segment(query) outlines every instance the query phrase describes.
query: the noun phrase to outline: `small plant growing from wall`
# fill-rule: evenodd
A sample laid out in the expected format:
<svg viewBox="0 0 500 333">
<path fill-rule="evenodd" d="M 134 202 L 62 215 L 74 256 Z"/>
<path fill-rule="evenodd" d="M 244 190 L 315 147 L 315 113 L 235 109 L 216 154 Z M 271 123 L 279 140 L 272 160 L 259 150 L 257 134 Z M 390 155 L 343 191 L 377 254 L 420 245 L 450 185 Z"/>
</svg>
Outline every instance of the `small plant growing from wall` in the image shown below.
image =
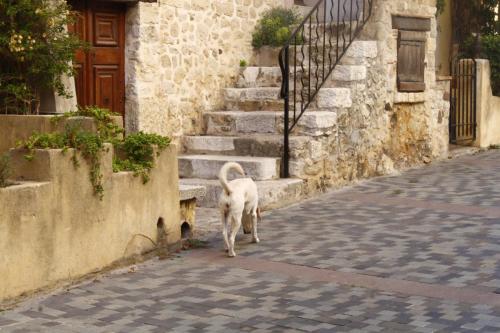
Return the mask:
<svg viewBox="0 0 500 333">
<path fill-rule="evenodd" d="M 115 157 L 113 161 L 113 172 L 128 171 L 133 171 L 135 176 L 141 176 L 143 183 L 147 183 L 150 179 L 149 174 L 154 165 L 154 146 L 161 151 L 167 147 L 170 143 L 170 139 L 156 134 L 151 134 L 140 132 L 128 135 L 123 141 L 115 142 L 115 147 L 119 152 Z"/>
<path fill-rule="evenodd" d="M 6 154 L 2 154 L 4 155 L 0 155 L 0 188 L 5 187 L 9 185 L 8 179 L 10 175 L 11 170 L 10 167 L 10 159 L 8 155 Z"/>
<path fill-rule="evenodd" d="M 240 67 L 243 68 L 247 67 L 248 65 L 246 60 L 242 59 L 241 61 L 240 59 Z"/>
<path fill-rule="evenodd" d="M 61 96 L 70 97 L 61 79 L 64 74 L 70 76 L 74 74 L 72 63 L 76 50 L 85 46 L 76 36 L 67 32 L 67 27 L 73 23 L 74 15 L 64 0 L 0 0 L 0 113 L 38 114 L 40 105 L 40 94 L 43 89 L 53 89 Z"/>
<path fill-rule="evenodd" d="M 291 9 L 277 7 L 265 12 L 263 16 L 258 23 L 255 31 L 252 36 L 252 43 L 253 47 L 258 48 L 265 46 L 269 46 L 278 47 L 283 45 L 290 37 L 293 30 L 293 26 L 300 23 L 300 17 L 296 12 Z"/>
<path fill-rule="evenodd" d="M 131 134 L 122 139 L 123 130 L 113 122 L 114 114 L 107 110 L 96 107 L 87 107 L 74 112 L 67 113 L 62 116 L 54 118 L 55 123 L 63 118 L 80 117 L 93 117 L 97 130 L 93 132 L 84 130 L 79 122 L 66 126 L 64 131 L 48 133 L 34 133 L 28 139 L 18 143 L 18 147 L 27 149 L 28 153 L 24 156 L 28 161 L 34 158 L 36 149 L 61 149 L 64 154 L 70 149 L 74 149 L 72 158 L 75 168 L 80 165 L 78 153 L 89 163 L 90 167 L 89 177 L 93 187 L 95 195 L 102 199 L 104 194 L 103 179 L 101 171 L 101 157 L 106 148 L 105 143 L 113 144 L 116 154 L 113 161 L 113 172 L 128 171 L 133 172 L 135 177 L 140 175 L 144 184 L 151 180 L 149 175 L 154 166 L 155 146 L 158 154 L 170 144 L 170 138 L 158 135 L 139 132 Z"/>
<path fill-rule="evenodd" d="M 446 7 L 446 0 L 437 0 L 436 3 L 436 16 L 442 15 Z"/>
</svg>

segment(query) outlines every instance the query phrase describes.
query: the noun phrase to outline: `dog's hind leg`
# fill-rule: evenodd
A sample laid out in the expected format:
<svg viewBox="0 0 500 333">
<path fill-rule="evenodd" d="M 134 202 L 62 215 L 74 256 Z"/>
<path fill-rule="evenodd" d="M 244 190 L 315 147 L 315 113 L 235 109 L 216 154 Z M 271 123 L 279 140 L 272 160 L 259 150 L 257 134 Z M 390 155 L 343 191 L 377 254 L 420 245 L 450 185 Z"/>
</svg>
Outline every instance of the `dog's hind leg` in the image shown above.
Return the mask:
<svg viewBox="0 0 500 333">
<path fill-rule="evenodd" d="M 228 255 L 231 257 L 237 256 L 234 250 L 235 242 L 235 240 L 237 233 L 241 226 L 242 213 L 238 213 L 240 214 L 233 214 L 229 217 L 232 221 L 231 233 L 229 239 L 229 248 Z"/>
<path fill-rule="evenodd" d="M 229 225 L 229 220 L 228 213 L 227 211 L 223 211 L 221 215 L 222 225 L 222 231 L 224 242 L 225 251 L 228 251 L 229 249 L 228 231 Z"/>
<path fill-rule="evenodd" d="M 258 237 L 257 230 L 258 216 L 257 209 L 259 208 L 257 208 L 253 210 L 251 214 L 252 222 L 252 242 L 255 243 L 259 243 L 260 241 Z"/>
</svg>

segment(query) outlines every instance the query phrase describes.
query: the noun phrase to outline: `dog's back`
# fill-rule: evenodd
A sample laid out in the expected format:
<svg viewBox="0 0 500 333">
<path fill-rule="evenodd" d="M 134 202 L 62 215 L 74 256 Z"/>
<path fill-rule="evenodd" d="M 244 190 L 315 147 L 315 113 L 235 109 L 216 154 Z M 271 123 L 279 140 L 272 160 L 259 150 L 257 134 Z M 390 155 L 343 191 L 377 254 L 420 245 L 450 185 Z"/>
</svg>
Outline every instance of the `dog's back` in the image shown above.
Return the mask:
<svg viewBox="0 0 500 333">
<path fill-rule="evenodd" d="M 235 179 L 229 182 L 227 180 L 227 175 L 230 170 L 235 170 L 242 175 L 245 175 L 244 171 L 240 164 L 233 162 L 229 162 L 224 164 L 219 173 L 219 180 L 223 188 L 223 193 L 221 194 L 220 201 L 221 206 L 232 206 L 236 208 L 235 206 L 243 206 L 247 211 L 248 206 L 252 207 L 258 203 L 258 193 L 257 186 L 251 178 L 243 178 Z"/>
</svg>

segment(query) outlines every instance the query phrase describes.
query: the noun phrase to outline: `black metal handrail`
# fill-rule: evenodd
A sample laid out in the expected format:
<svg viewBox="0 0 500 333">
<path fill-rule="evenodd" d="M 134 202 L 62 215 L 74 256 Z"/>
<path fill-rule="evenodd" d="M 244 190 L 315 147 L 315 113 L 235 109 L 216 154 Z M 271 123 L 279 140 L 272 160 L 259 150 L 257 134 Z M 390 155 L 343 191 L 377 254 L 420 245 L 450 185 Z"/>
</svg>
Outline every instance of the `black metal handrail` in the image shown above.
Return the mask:
<svg viewBox="0 0 500 333">
<path fill-rule="evenodd" d="M 291 36 L 279 53 L 279 63 L 282 73 L 281 97 L 284 101 L 284 138 L 283 161 L 283 174 L 285 178 L 289 177 L 289 135 L 303 114 L 307 109 L 331 73 L 335 68 L 370 17 L 374 0 L 319 0 L 293 32 Z M 293 95 L 290 91 L 290 82 L 293 86 Z M 290 117 L 290 104 L 292 108 L 292 117 Z M 289 68 L 292 61 L 293 69 Z"/>
</svg>

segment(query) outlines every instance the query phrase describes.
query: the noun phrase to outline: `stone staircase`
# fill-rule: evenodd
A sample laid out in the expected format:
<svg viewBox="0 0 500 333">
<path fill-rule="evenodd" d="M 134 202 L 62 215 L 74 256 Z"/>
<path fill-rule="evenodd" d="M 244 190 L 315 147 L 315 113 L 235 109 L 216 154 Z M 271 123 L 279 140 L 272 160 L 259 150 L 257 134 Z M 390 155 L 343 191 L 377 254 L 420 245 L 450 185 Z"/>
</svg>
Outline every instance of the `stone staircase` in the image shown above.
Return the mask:
<svg viewBox="0 0 500 333">
<path fill-rule="evenodd" d="M 337 148 L 338 133 L 338 114 L 349 110 L 353 107 L 352 90 L 358 83 L 367 79 L 368 61 L 376 56 L 376 46 L 373 42 L 355 41 L 346 55 L 345 60 L 337 67 L 311 107 L 306 111 L 293 131 L 290 140 L 290 151 L 291 155 L 290 168 L 292 179 L 280 179 L 283 144 L 283 101 L 279 97 L 281 81 L 281 72 L 279 67 L 265 67 L 255 66 L 242 68 L 235 87 L 224 89 L 224 110 L 204 113 L 205 135 L 195 136 L 187 136 L 183 138 L 183 154 L 179 156 L 179 172 L 182 185 L 201 185 L 206 187 L 206 195 L 197 202 L 201 207 L 216 207 L 221 189 L 217 176 L 221 166 L 226 162 L 233 161 L 241 164 L 249 176 L 257 182 L 262 208 L 267 209 L 283 206 L 297 201 L 305 195 L 321 187 L 321 174 L 325 173 L 326 163 Z"/>
</svg>

